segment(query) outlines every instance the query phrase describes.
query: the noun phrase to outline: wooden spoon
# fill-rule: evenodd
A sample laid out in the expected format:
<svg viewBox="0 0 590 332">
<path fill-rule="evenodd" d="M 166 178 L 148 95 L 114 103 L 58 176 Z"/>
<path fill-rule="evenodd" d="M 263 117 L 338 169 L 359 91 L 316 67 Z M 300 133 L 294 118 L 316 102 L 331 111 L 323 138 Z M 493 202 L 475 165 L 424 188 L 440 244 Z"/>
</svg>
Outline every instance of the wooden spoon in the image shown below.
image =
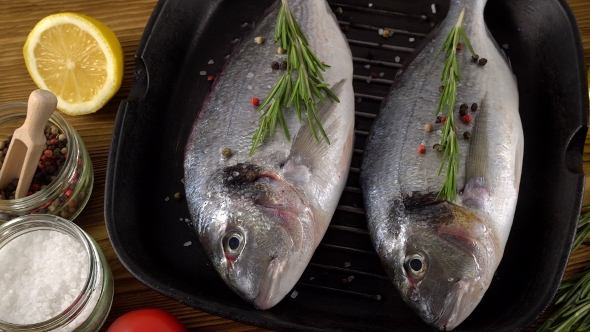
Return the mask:
<svg viewBox="0 0 590 332">
<path fill-rule="evenodd" d="M 46 123 L 56 108 L 57 104 L 57 98 L 52 92 L 45 90 L 37 89 L 30 94 L 27 107 L 27 113 L 24 124 L 15 130 L 2 167 L 0 171 L 0 188 L 4 188 L 15 179 L 19 179 L 15 194 L 15 198 L 20 198 L 25 197 L 30 186 L 46 142 L 46 137 L 44 131 Z"/>
</svg>

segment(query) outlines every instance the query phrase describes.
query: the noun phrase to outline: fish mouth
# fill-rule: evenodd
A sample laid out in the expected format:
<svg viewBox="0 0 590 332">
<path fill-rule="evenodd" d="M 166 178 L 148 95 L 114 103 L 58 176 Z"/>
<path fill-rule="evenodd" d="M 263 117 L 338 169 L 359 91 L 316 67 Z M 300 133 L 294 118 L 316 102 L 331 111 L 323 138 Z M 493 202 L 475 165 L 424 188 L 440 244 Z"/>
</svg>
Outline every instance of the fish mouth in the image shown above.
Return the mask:
<svg viewBox="0 0 590 332">
<path fill-rule="evenodd" d="M 256 309 L 265 310 L 270 308 L 277 304 L 283 297 L 277 291 L 277 285 L 278 281 L 276 275 L 278 262 L 277 257 L 273 257 L 270 262 L 266 272 L 260 283 L 258 293 L 254 299 L 253 304 Z"/>
<path fill-rule="evenodd" d="M 441 331 L 451 331 L 463 321 L 475 308 L 479 300 L 474 303 L 470 300 L 473 294 L 473 289 L 469 290 L 474 286 L 469 282 L 461 280 L 456 282 L 452 290 L 446 299 L 443 312 L 431 325 Z"/>
</svg>

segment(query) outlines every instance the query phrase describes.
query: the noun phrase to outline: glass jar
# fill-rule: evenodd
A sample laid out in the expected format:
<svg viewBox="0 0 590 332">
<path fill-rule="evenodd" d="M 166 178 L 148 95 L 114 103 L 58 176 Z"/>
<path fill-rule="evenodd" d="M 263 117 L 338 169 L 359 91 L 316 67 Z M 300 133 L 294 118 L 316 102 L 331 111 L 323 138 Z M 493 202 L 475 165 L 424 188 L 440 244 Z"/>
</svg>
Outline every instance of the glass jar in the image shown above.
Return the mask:
<svg viewBox="0 0 590 332">
<path fill-rule="evenodd" d="M 98 331 L 105 321 L 111 308 L 114 292 L 114 284 L 111 270 L 98 244 L 86 233 L 72 222 L 53 215 L 29 215 L 16 218 L 0 226 L 0 265 L 0 270 L 4 274 L 14 272 L 15 277 L 23 279 L 17 281 L 27 285 L 31 283 L 28 278 L 55 278 L 60 282 L 51 282 L 50 285 L 68 284 L 67 289 L 73 288 L 70 284 L 72 279 L 80 277 L 79 293 L 72 294 L 71 301 L 60 304 L 64 309 L 51 318 L 43 321 L 20 324 L 24 319 L 37 319 L 26 316 L 16 323 L 13 316 L 11 322 L 3 321 L 10 314 L 0 312 L 0 331 L 58 331 L 62 332 L 79 331 L 89 332 Z M 11 258 L 11 253 L 21 256 L 25 266 L 30 266 L 41 261 L 43 266 L 35 265 L 36 271 L 43 271 L 54 268 L 58 273 L 54 274 L 44 273 L 38 276 L 33 272 L 27 274 L 19 272 L 20 268 Z M 59 255 L 54 259 L 45 259 L 44 255 L 48 255 L 46 250 L 41 252 L 42 243 L 52 246 Z M 29 291 L 30 286 L 20 287 L 13 285 L 25 301 L 31 298 Z M 64 264 L 73 266 L 74 272 L 64 271 L 56 261 L 60 256 Z M 47 298 L 55 298 L 62 294 L 47 295 L 51 291 L 44 291 L 48 285 L 42 285 L 43 289 L 38 292 Z M 74 250 L 78 250 L 78 261 L 64 258 Z M 10 276 L 0 276 L 0 287 L 6 286 Z M 50 240 L 49 236 L 60 236 L 60 244 L 55 246 Z M 31 240 L 25 241 L 25 236 L 36 236 L 37 242 Z M 43 305 L 45 309 L 49 304 L 32 303 L 31 307 Z M 77 262 L 80 267 L 80 274 L 75 268 Z M 14 308 L 9 312 L 15 312 L 18 308 Z M 18 301 L 12 298 L 13 303 Z M 61 240 L 67 237 L 67 241 Z"/>
<path fill-rule="evenodd" d="M 47 124 L 55 126 L 66 135 L 67 143 L 67 155 L 63 167 L 54 180 L 44 188 L 32 195 L 17 199 L 0 199 L 0 223 L 22 215 L 31 214 L 51 214 L 60 216 L 67 219 L 72 220 L 79 214 L 88 201 L 93 187 L 94 176 L 92 163 L 82 139 L 74 128 L 56 111 L 52 115 Z M 0 105 L 0 140 L 7 139 L 15 130 L 23 124 L 26 116 L 27 104 L 22 101 Z"/>
</svg>

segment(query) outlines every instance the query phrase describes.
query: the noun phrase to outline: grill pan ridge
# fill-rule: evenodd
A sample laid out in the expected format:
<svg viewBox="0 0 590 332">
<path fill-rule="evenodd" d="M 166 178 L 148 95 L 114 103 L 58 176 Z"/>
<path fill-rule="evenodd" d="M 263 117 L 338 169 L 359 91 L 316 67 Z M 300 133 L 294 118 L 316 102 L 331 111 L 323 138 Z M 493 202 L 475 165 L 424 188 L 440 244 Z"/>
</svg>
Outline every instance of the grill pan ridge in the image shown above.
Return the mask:
<svg viewBox="0 0 590 332">
<path fill-rule="evenodd" d="M 328 231 L 292 293 L 271 310 L 259 311 L 233 294 L 216 273 L 201 247 L 193 230 L 185 201 L 172 199 L 175 192 L 184 193 L 182 165 L 185 141 L 210 85 L 201 70 L 213 75 L 219 72 L 228 56 L 273 0 L 246 2 L 235 0 L 213 1 L 161 0 L 156 6 L 136 52 L 135 78 L 129 98 L 121 103 L 115 125 L 107 172 L 105 199 L 105 219 L 111 243 L 124 266 L 139 280 L 156 291 L 192 307 L 224 317 L 273 330 L 306 331 L 431 331 L 403 302 L 381 266 L 368 234 L 358 177 L 364 146 L 372 123 L 397 73 L 447 13 L 449 1 L 373 1 L 351 0 L 327 1 L 334 11 L 343 10 L 337 17 L 353 53 L 356 108 L 354 153 L 347 183 Z M 573 27 L 571 13 L 563 1 L 548 1 L 533 8 L 532 1 L 490 0 L 486 9 L 486 21 L 498 43 L 510 45 L 506 50 L 518 79 L 525 134 L 525 164 L 516 218 L 503 261 L 488 293 L 475 311 L 456 331 L 510 331 L 522 329 L 534 321 L 551 300 L 564 270 L 580 207 L 583 187 L 583 175 L 579 171 L 586 130 L 588 104 L 583 69 L 583 59 L 578 33 Z M 549 14 L 564 27 L 560 38 L 523 42 L 531 35 L 541 38 L 537 18 Z M 570 56 L 569 64 L 555 62 L 548 57 L 540 58 L 534 53 L 558 43 L 564 44 L 561 57 Z M 534 139 L 544 135 L 550 140 L 543 152 Z M 556 162 L 539 170 L 535 163 L 544 158 Z M 539 66 L 550 66 L 535 76 L 528 71 Z M 390 38 L 380 37 L 379 28 L 392 31 Z M 560 184 L 546 182 L 546 175 L 561 180 Z M 550 91 L 549 97 L 539 98 L 540 91 Z M 525 261 L 519 259 L 519 252 L 529 255 Z M 540 115 L 534 115 L 533 108 L 546 118 L 540 123 Z M 564 92 L 564 83 L 574 88 Z M 186 241 L 192 241 L 193 245 L 184 247 Z M 546 83 L 533 83 L 544 78 Z"/>
</svg>

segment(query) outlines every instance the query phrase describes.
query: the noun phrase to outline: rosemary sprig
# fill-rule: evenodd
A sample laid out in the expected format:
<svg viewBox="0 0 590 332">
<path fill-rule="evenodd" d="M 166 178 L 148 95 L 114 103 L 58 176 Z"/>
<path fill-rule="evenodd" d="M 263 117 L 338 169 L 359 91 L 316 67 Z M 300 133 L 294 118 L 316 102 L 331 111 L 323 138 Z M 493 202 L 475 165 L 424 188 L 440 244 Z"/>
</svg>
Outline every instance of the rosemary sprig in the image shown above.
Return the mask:
<svg viewBox="0 0 590 332">
<path fill-rule="evenodd" d="M 446 114 L 446 120 L 442 128 L 442 136 L 439 151 L 444 150 L 442 159 L 438 174 L 439 176 L 446 164 L 446 174 L 445 181 L 436 199 L 442 198 L 443 200 L 454 201 L 457 193 L 456 178 L 459 171 L 460 155 L 458 141 L 455 130 L 455 125 L 453 113 L 456 104 L 457 90 L 457 84 L 460 80 L 458 63 L 457 58 L 457 50 L 460 38 L 465 43 L 472 55 L 476 55 L 462 26 L 464 14 L 463 9 L 456 24 L 451 30 L 444 43 L 435 55 L 435 59 L 441 51 L 445 51 L 446 57 L 441 76 L 441 81 L 444 88 L 438 103 L 435 116 L 441 113 Z"/>
<path fill-rule="evenodd" d="M 329 89 L 329 84 L 325 83 L 322 74 L 329 66 L 321 62 L 312 52 L 304 35 L 289 9 L 286 0 L 283 0 L 278 15 L 275 30 L 275 43 L 278 42 L 280 47 L 287 51 L 287 66 L 286 73 L 280 78 L 258 110 L 264 112 L 260 117 L 260 124 L 252 138 L 253 145 L 250 150 L 250 156 L 254 153 L 255 149 L 264 141 L 267 135 L 272 136 L 278 121 L 282 127 L 286 137 L 290 140 L 289 131 L 283 113 L 283 107 L 289 107 L 293 105 L 300 122 L 302 118 L 302 111 L 304 107 L 310 128 L 315 139 L 319 141 L 318 130 L 329 145 L 330 143 L 317 114 L 318 102 L 325 102 L 322 90 L 329 97 L 339 103 L 338 97 Z M 298 72 L 295 79 L 294 72 Z"/>
<path fill-rule="evenodd" d="M 552 305 L 559 306 L 555 312 L 540 326 L 534 332 L 544 332 L 548 331 L 555 332 L 586 331 L 590 330 L 590 264 L 580 273 L 562 282 L 553 300 Z M 590 245 L 586 240 L 590 230 L 590 205 L 585 205 L 582 210 L 586 212 L 582 214 L 579 220 L 577 232 L 572 250 L 572 252 L 582 245 Z"/>
</svg>

